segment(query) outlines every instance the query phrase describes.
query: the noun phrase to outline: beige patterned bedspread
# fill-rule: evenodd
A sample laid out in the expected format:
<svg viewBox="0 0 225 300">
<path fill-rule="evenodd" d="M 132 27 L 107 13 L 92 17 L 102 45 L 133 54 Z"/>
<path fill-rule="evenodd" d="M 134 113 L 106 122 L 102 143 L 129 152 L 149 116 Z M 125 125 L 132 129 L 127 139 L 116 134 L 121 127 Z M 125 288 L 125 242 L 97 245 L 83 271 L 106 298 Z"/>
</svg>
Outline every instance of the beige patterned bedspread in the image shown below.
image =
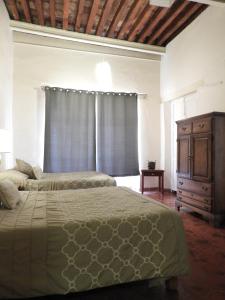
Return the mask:
<svg viewBox="0 0 225 300">
<path fill-rule="evenodd" d="M 90 289 L 138 280 L 182 275 L 188 272 L 187 250 L 182 223 L 177 213 L 164 206 L 137 194 L 126 188 L 113 187 L 89 189 L 41 192 L 22 192 L 23 202 L 14 210 L 0 210 L 0 292 L 1 298 L 22 298 L 52 294 L 62 294 Z"/>
<path fill-rule="evenodd" d="M 115 186 L 116 182 L 114 178 L 105 174 L 92 171 L 87 172 L 83 172 L 65 173 L 43 173 L 41 179 L 35 180 L 28 179 L 24 186 L 24 190 L 48 191 L 53 190 L 79 189 L 108 186 Z"/>
</svg>

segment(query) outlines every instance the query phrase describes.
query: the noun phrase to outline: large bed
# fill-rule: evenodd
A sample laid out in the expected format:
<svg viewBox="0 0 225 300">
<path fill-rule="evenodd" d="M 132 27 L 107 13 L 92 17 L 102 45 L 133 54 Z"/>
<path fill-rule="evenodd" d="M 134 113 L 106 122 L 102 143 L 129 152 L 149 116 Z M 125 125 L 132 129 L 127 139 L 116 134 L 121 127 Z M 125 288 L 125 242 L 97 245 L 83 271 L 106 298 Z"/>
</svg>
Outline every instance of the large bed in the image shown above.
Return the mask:
<svg viewBox="0 0 225 300">
<path fill-rule="evenodd" d="M 83 189 L 96 187 L 111 186 L 115 186 L 116 182 L 114 178 L 103 173 L 92 171 L 83 172 L 59 173 L 44 173 L 40 172 L 36 177 L 36 179 L 31 179 L 25 174 L 16 170 L 12 169 L 0 173 L 0 180 L 9 179 L 14 182 L 20 190 L 31 191 L 45 191 L 56 190 L 79 189 Z"/>
<path fill-rule="evenodd" d="M 178 214 L 167 207 L 126 188 L 116 187 L 103 187 L 90 189 L 74 190 L 50 191 L 39 192 L 35 191 L 29 191 L 21 192 L 22 200 L 18 206 L 13 210 L 0 209 L 0 294 L 2 299 L 9 298 L 23 298 L 55 294 L 64 294 L 146 279 L 161 278 L 167 279 L 187 274 L 189 267 L 187 257 L 187 250 L 182 222 Z"/>
</svg>

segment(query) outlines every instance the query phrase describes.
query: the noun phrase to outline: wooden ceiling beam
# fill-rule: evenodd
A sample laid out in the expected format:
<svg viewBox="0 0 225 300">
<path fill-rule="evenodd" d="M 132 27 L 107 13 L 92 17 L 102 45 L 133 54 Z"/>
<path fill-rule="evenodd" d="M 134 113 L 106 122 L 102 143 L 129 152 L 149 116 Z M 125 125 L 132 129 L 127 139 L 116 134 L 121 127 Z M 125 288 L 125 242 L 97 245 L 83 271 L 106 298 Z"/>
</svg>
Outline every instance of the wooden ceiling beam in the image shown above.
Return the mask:
<svg viewBox="0 0 225 300">
<path fill-rule="evenodd" d="M 69 24 L 68 20 L 69 16 L 69 12 L 70 0 L 64 0 L 63 3 L 63 28 L 64 30 L 68 30 L 68 24 Z"/>
<path fill-rule="evenodd" d="M 161 46 L 164 42 L 168 40 L 171 35 L 181 27 L 183 23 L 185 23 L 199 8 L 203 5 L 199 3 L 190 2 L 191 8 L 187 10 L 187 11 L 183 17 L 178 20 L 177 21 L 175 25 L 166 33 L 168 34 L 163 35 L 161 39 L 158 41 L 157 45 Z"/>
<path fill-rule="evenodd" d="M 99 18 L 95 34 L 100 36 L 105 35 L 112 38 L 127 39 L 131 42 L 133 41 L 143 43 L 154 44 L 158 46 L 164 46 L 169 42 L 196 18 L 207 6 L 204 4 L 192 1 L 182 0 L 176 0 L 171 8 L 163 8 L 149 4 L 149 0 L 89 0 L 91 4 L 89 16 L 87 22 L 86 33 L 91 34 L 98 18 Z M 38 24 L 44 26 L 45 24 L 44 5 L 45 1 L 41 0 L 32 0 L 34 7 L 30 8 L 28 0 L 4 0 L 6 6 L 8 10 L 10 17 L 16 21 L 23 20 L 29 23 L 33 21 Z M 74 25 L 75 31 L 79 32 L 81 28 L 86 0 L 77 0 L 74 19 Z M 69 26 L 70 6 L 71 0 L 60 0 L 63 4 L 63 8 L 60 17 L 63 29 L 67 30 Z M 49 0 L 49 16 L 52 28 L 55 28 L 57 24 L 56 11 L 58 0 Z M 104 4 L 101 15 L 99 19 L 100 5 Z"/>
<path fill-rule="evenodd" d="M 186 9 L 189 3 L 188 1 L 183 1 L 185 2 L 178 2 L 178 6 L 175 10 L 162 25 L 162 26 L 159 27 L 152 36 L 151 35 L 147 42 L 149 44 L 155 43 L 154 42 L 155 40 L 160 37 L 160 36 L 174 21 L 184 9 Z"/>
<path fill-rule="evenodd" d="M 56 27 L 56 23 L 55 10 L 55 0 L 50 0 L 50 4 L 49 7 L 50 13 L 49 11 L 50 15 L 51 25 L 52 27 Z"/>
<path fill-rule="evenodd" d="M 15 21 L 16 20 L 18 21 L 20 19 L 17 7 L 15 0 L 10 0 L 8 1 L 9 9 Z"/>
<path fill-rule="evenodd" d="M 35 5 L 37 12 L 37 13 L 39 24 L 40 25 L 44 26 L 44 19 L 43 10 L 42 1 L 40 0 L 35 0 Z"/>
<path fill-rule="evenodd" d="M 152 5 L 150 7 L 148 3 L 147 5 L 144 9 L 141 14 L 138 18 L 136 22 L 134 24 L 131 30 L 130 29 L 130 33 L 128 36 L 128 41 L 132 42 L 133 41 L 135 40 L 138 33 L 141 32 L 141 31 L 145 25 L 154 13 L 156 9 L 156 7 Z"/>
<path fill-rule="evenodd" d="M 141 13 L 142 10 L 146 4 L 146 0 L 139 0 L 134 2 L 126 19 L 121 27 L 121 28 L 117 37 L 120 39 L 122 39 L 128 30 L 138 13 Z"/>
<path fill-rule="evenodd" d="M 169 9 L 167 8 L 160 8 L 158 13 L 156 17 L 155 15 L 154 18 L 150 24 L 147 24 L 147 25 L 141 34 L 138 40 L 138 42 L 142 43 L 144 42 L 146 37 L 147 37 L 152 33 L 155 28 L 159 23 L 166 15 Z"/>
<path fill-rule="evenodd" d="M 78 10 L 75 24 L 75 31 L 79 32 L 80 31 L 82 16 L 84 8 L 85 0 L 79 0 L 78 6 Z"/>
<path fill-rule="evenodd" d="M 129 0 L 122 0 L 118 8 L 113 20 L 108 31 L 107 37 L 111 37 L 112 38 L 114 37 L 114 33 L 117 25 L 118 25 L 119 21 L 121 21 L 124 17 L 127 12 L 129 4 Z"/>
<path fill-rule="evenodd" d="M 98 11 L 100 0 L 93 0 L 93 2 L 90 14 L 89 16 L 87 25 L 86 29 L 86 33 L 89 34 L 90 34 L 94 24 L 96 15 Z"/>
<path fill-rule="evenodd" d="M 104 31 L 104 27 L 111 10 L 114 0 L 109 0 L 105 2 L 105 4 L 101 18 L 98 26 L 96 34 L 98 35 L 102 35 L 103 31 Z"/>
<path fill-rule="evenodd" d="M 23 10 L 25 17 L 26 22 L 31 23 L 31 19 L 30 12 L 27 0 L 20 0 L 22 8 L 23 8 Z"/>
<path fill-rule="evenodd" d="M 191 17 L 186 20 L 186 22 L 185 22 L 171 35 L 169 37 L 163 44 L 163 47 L 165 44 L 165 46 L 173 39 L 183 30 L 196 18 L 209 6 L 205 5 L 202 5 Z"/>
</svg>

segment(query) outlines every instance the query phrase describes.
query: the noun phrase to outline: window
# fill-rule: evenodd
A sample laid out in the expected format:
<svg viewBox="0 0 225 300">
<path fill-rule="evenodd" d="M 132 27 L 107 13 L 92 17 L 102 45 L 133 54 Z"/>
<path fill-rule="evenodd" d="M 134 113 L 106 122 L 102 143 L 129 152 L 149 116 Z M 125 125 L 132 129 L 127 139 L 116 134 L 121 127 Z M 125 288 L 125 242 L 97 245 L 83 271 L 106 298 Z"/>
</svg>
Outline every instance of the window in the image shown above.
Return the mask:
<svg viewBox="0 0 225 300">
<path fill-rule="evenodd" d="M 44 172 L 61 172 L 78 171 L 97 170 L 108 174 L 117 176 L 134 175 L 139 174 L 138 167 L 137 107 L 137 95 L 124 93 L 99 93 L 84 91 L 67 90 L 56 88 L 46 88 L 45 139 L 44 162 Z"/>
</svg>

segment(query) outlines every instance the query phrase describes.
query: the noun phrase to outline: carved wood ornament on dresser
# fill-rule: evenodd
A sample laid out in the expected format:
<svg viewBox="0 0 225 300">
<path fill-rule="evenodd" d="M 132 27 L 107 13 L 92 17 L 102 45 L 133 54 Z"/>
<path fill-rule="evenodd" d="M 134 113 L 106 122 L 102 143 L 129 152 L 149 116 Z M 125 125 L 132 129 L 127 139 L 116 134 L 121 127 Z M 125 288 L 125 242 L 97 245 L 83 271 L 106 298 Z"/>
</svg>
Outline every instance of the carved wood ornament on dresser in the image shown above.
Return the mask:
<svg viewBox="0 0 225 300">
<path fill-rule="evenodd" d="M 209 219 L 210 223 L 217 227 L 225 224 L 225 113 L 217 112 L 211 113 L 179 121 L 177 122 L 177 195 L 176 206 L 179 211 L 181 206 L 187 207 Z"/>
</svg>

